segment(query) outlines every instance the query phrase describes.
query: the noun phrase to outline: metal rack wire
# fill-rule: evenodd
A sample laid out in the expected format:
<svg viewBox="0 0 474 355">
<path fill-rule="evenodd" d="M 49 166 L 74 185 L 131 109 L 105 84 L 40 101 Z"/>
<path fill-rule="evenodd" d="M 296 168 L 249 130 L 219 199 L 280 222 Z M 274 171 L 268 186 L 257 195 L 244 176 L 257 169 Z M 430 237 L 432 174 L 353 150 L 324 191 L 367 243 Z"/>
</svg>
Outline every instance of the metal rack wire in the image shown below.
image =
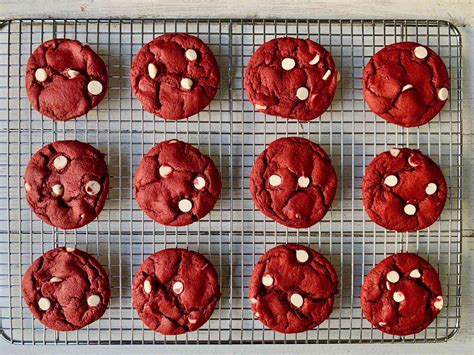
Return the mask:
<svg viewBox="0 0 474 355">
<path fill-rule="evenodd" d="M 176 344 L 283 343 L 422 342 L 445 341 L 458 331 L 460 314 L 462 121 L 461 116 L 461 39 L 456 27 L 445 21 L 375 20 L 99 20 L 14 20 L 0 23 L 0 325 L 3 338 L 15 344 Z M 269 248 L 285 242 L 298 242 L 317 248 L 330 259 L 339 276 L 339 292 L 331 318 L 311 331 L 294 335 L 283 335 L 266 329 L 252 314 L 247 296 L 247 286 L 254 263 Z M 330 51 L 342 75 L 332 107 L 320 118 L 306 124 L 256 113 L 244 94 L 243 71 L 250 57 L 258 46 L 275 37 L 287 35 L 312 38 Z M 287 229 L 265 218 L 254 206 L 249 191 L 249 174 L 255 158 L 274 138 L 294 135 L 307 137 L 323 145 L 331 157 L 338 175 L 339 186 L 335 202 L 324 220 L 308 230 Z M 105 154 L 109 168 L 111 187 L 107 205 L 97 220 L 79 230 L 61 231 L 41 223 L 29 209 L 22 188 L 22 177 L 31 155 L 43 145 L 58 139 L 77 139 L 93 144 Z M 130 62 L 141 46 L 159 34 L 178 31 L 197 35 L 208 44 L 216 56 L 221 70 L 221 85 L 216 97 L 207 109 L 187 120 L 171 122 L 156 118 L 144 111 L 131 92 L 129 78 Z M 209 257 L 218 270 L 223 295 L 210 321 L 196 332 L 178 336 L 163 336 L 146 329 L 131 306 L 131 280 L 141 262 L 154 251 L 177 246 L 193 249 Z M 425 126 L 409 129 L 398 127 L 376 117 L 364 105 L 361 83 L 363 66 L 373 54 L 384 46 L 402 40 L 416 41 L 434 48 L 447 65 L 451 80 L 450 99 L 439 116 Z M 188 227 L 174 228 L 159 226 L 144 215 L 133 198 L 132 177 L 142 157 L 155 143 L 172 137 L 187 141 L 212 157 L 221 171 L 223 186 L 221 199 L 208 217 Z M 388 232 L 372 223 L 364 213 L 361 198 L 361 184 L 364 168 L 374 155 L 395 145 L 419 147 L 441 165 L 449 185 L 449 196 L 442 217 L 430 228 L 414 233 Z M 21 298 L 21 277 L 33 260 L 48 249 L 64 244 L 73 245 L 94 255 L 108 269 L 112 286 L 110 307 L 102 319 L 79 331 L 64 333 L 47 329 L 34 319 Z M 425 257 L 439 270 L 446 304 L 438 318 L 422 333 L 401 338 L 384 335 L 373 328 L 362 316 L 359 299 L 360 286 L 366 273 L 386 255 L 401 251 L 415 252 Z M 108 94 L 102 103 L 84 117 L 65 122 L 55 122 L 32 110 L 25 93 L 24 78 L 27 58 L 39 43 L 54 37 L 75 38 L 90 45 L 107 62 L 110 79 Z"/>
</svg>

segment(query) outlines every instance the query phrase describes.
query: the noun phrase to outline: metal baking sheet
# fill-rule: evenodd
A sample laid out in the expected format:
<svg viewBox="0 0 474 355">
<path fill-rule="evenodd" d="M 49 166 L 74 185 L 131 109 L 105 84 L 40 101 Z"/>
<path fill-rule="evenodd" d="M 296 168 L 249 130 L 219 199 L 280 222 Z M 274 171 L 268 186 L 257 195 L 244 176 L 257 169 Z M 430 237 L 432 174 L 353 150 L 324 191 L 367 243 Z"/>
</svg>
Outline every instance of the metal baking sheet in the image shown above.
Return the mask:
<svg viewBox="0 0 474 355">
<path fill-rule="evenodd" d="M 13 20 L 0 23 L 0 325 L 3 338 L 15 344 L 161 344 L 298 343 L 425 342 L 446 341 L 457 332 L 460 316 L 462 123 L 461 118 L 461 36 L 453 25 L 445 21 L 379 20 L 246 20 L 239 19 L 74 20 Z M 332 262 L 339 276 L 339 290 L 331 317 L 318 327 L 305 333 L 285 335 L 266 329 L 252 314 L 247 296 L 249 278 L 254 264 L 267 249 L 286 242 L 298 242 L 320 250 Z M 341 76 L 332 106 L 320 119 L 299 123 L 255 112 L 243 90 L 243 71 L 255 49 L 269 39 L 288 35 L 314 39 L 331 52 Z M 330 155 L 338 175 L 338 191 L 331 209 L 320 223 L 308 229 L 297 230 L 285 228 L 266 218 L 254 207 L 249 190 L 249 174 L 256 156 L 274 139 L 286 136 L 303 136 L 321 144 Z M 31 155 L 46 143 L 62 139 L 78 139 L 96 146 L 105 154 L 109 169 L 111 188 L 106 206 L 96 221 L 78 230 L 62 231 L 43 224 L 29 209 L 24 195 L 22 177 Z M 199 331 L 177 336 L 162 336 L 144 327 L 131 304 L 131 281 L 139 265 L 152 252 L 171 247 L 183 247 L 198 251 L 209 257 L 218 270 L 223 295 L 211 319 Z M 178 31 L 196 35 L 210 46 L 219 63 L 222 77 L 218 93 L 208 108 L 187 120 L 165 121 L 144 111 L 131 92 L 129 77 L 130 63 L 143 44 L 163 33 Z M 433 48 L 447 64 L 451 81 L 450 98 L 442 112 L 428 124 L 418 128 L 404 129 L 376 117 L 364 104 L 361 80 L 363 68 L 371 56 L 385 45 L 404 40 L 416 41 Z M 177 138 L 191 143 L 213 158 L 222 175 L 223 187 L 221 198 L 209 216 L 187 227 L 171 228 L 154 223 L 139 209 L 132 192 L 133 175 L 143 155 L 158 141 Z M 434 226 L 415 233 L 396 233 L 376 226 L 364 213 L 361 198 L 361 181 L 365 167 L 375 155 L 394 146 L 418 147 L 440 164 L 448 182 L 449 192 L 445 210 Z M 62 245 L 75 246 L 96 256 L 108 271 L 112 286 L 110 306 L 103 318 L 78 332 L 58 332 L 44 328 L 30 313 L 21 296 L 21 277 L 33 260 L 49 249 Z M 26 62 L 31 52 L 44 40 L 61 37 L 74 38 L 89 44 L 106 61 L 110 78 L 108 93 L 100 105 L 83 117 L 65 122 L 55 122 L 32 110 L 26 95 L 24 81 Z M 446 305 L 437 318 L 425 331 L 412 336 L 396 337 L 382 334 L 362 317 L 359 297 L 364 275 L 385 256 L 400 251 L 415 252 L 428 259 L 440 273 Z"/>
</svg>

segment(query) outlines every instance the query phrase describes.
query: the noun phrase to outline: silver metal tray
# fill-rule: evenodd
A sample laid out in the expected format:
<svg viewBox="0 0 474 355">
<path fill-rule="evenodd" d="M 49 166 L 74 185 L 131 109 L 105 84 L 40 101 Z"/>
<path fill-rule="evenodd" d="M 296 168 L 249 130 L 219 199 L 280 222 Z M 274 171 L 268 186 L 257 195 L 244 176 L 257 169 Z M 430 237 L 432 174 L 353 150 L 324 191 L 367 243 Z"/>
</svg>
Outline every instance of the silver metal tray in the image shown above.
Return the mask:
<svg viewBox="0 0 474 355">
<path fill-rule="evenodd" d="M 446 341 L 457 332 L 460 316 L 462 123 L 461 118 L 461 36 L 453 25 L 445 21 L 373 20 L 124 20 L 13 20 L 0 23 L 0 325 L 3 338 L 15 344 L 189 344 L 278 343 L 416 342 Z M 287 242 L 297 242 L 317 248 L 330 259 L 339 276 L 340 288 L 331 317 L 318 327 L 305 333 L 285 335 L 266 329 L 252 314 L 247 296 L 249 279 L 254 263 L 268 248 Z M 321 118 L 308 123 L 299 123 L 255 112 L 243 90 L 243 71 L 256 47 L 273 38 L 286 35 L 312 38 L 330 51 L 342 75 L 332 106 Z M 249 191 L 249 173 L 257 155 L 275 138 L 295 135 L 307 137 L 323 146 L 331 157 L 338 175 L 339 185 L 335 201 L 323 221 L 311 228 L 302 230 L 287 229 L 264 217 L 254 206 Z M 103 211 L 97 220 L 79 230 L 63 231 L 47 226 L 32 214 L 25 199 L 22 178 L 30 156 L 45 144 L 59 139 L 78 139 L 96 146 L 106 155 L 111 181 L 110 195 Z M 152 252 L 171 247 L 183 247 L 198 251 L 209 257 L 218 270 L 223 295 L 210 321 L 196 332 L 178 336 L 162 336 L 144 327 L 131 305 L 131 281 L 139 265 Z M 208 108 L 187 120 L 165 121 L 144 111 L 131 92 L 129 78 L 130 63 L 142 45 L 162 33 L 177 31 L 197 35 L 211 47 L 219 62 L 222 77 L 219 91 Z M 157 142 L 176 137 L 193 144 L 214 159 L 222 174 L 223 188 L 221 199 L 208 217 L 188 227 L 172 228 L 156 224 L 143 214 L 137 205 L 132 192 L 132 178 L 143 155 Z M 440 114 L 428 124 L 418 128 L 406 129 L 390 124 L 371 113 L 364 104 L 361 85 L 363 67 L 374 53 L 386 45 L 403 40 L 416 41 L 429 46 L 439 53 L 449 69 L 451 81 L 450 99 Z M 379 228 L 364 214 L 361 198 L 361 182 L 365 167 L 375 155 L 394 146 L 419 147 L 441 165 L 449 186 L 448 200 L 441 218 L 430 228 L 414 233 L 396 233 Z M 108 270 L 112 286 L 112 296 L 109 308 L 102 319 L 81 330 L 67 333 L 45 329 L 30 313 L 21 296 L 21 277 L 33 260 L 49 249 L 65 244 L 73 245 L 94 255 Z M 373 328 L 362 316 L 359 298 L 363 276 L 386 255 L 402 251 L 415 252 L 428 259 L 440 272 L 446 306 L 435 321 L 422 333 L 402 338 L 384 335 Z M 31 109 L 24 88 L 25 65 L 30 54 L 41 42 L 54 37 L 75 38 L 90 45 L 107 62 L 110 79 L 108 94 L 99 106 L 83 117 L 65 122 L 54 122 Z"/>
</svg>

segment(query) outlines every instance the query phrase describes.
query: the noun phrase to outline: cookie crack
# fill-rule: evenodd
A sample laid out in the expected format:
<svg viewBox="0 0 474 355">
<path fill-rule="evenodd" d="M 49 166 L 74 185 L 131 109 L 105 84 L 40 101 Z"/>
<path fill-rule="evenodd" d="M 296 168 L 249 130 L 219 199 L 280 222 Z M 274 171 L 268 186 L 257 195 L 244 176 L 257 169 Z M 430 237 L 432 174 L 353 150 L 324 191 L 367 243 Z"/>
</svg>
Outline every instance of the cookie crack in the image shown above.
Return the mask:
<svg viewBox="0 0 474 355">
<path fill-rule="evenodd" d="M 246 71 L 247 73 L 254 72 L 251 79 L 246 77 L 245 83 L 254 89 L 250 96 L 254 96 L 256 92 L 262 92 L 261 88 L 264 88 L 266 92 L 271 93 L 272 98 L 277 102 L 267 102 L 263 103 L 268 107 L 264 111 L 271 111 L 276 108 L 278 112 L 278 107 L 284 102 L 288 101 L 290 116 L 294 116 L 297 107 L 298 107 L 303 103 L 307 108 L 308 106 L 307 101 L 299 101 L 296 96 L 296 92 L 294 97 L 289 97 L 282 95 L 277 91 L 272 89 L 269 83 L 262 82 L 260 73 L 262 67 L 267 68 L 273 68 L 281 81 L 284 73 L 280 69 L 280 62 L 274 61 L 268 64 L 264 61 L 256 63 L 251 62 Z M 324 74 L 331 67 L 329 59 L 330 55 L 328 51 L 321 47 L 323 51 L 321 56 L 322 58 Z M 297 66 L 296 69 L 301 70 L 306 87 L 309 87 L 309 78 L 308 71 L 314 68 L 309 69 Z M 324 88 L 330 86 L 323 83 L 322 87 L 317 87 L 318 91 L 318 97 L 322 96 L 327 100 L 330 96 Z M 299 45 L 307 47 L 309 46 L 305 39 L 304 41 L 295 45 L 294 51 L 290 56 L 297 58 L 296 50 Z M 280 45 L 282 44 L 280 41 L 276 41 L 277 50 L 276 51 L 276 57 L 283 57 L 281 54 L 282 51 Z M 260 47 L 264 50 L 266 55 L 273 55 L 273 48 Z M 254 104 L 258 101 L 253 97 L 252 100 Z"/>
<path fill-rule="evenodd" d="M 373 70 L 373 74 L 367 78 L 366 83 L 367 81 L 366 87 L 371 93 L 379 98 L 382 98 L 390 101 L 390 106 L 384 111 L 380 114 L 388 115 L 392 120 L 402 119 L 407 116 L 399 116 L 394 114 L 393 111 L 395 109 L 403 91 L 400 89 L 394 97 L 390 97 L 384 96 L 379 93 L 375 91 L 372 85 L 370 85 L 370 80 L 377 76 L 377 72 L 378 68 L 377 64 L 372 60 L 367 64 L 371 66 Z M 412 59 L 408 56 L 413 63 L 423 65 L 431 72 L 431 78 L 429 81 L 434 93 L 436 93 L 436 85 L 434 83 L 434 78 L 435 70 L 430 62 L 427 58 L 422 64 Z M 406 52 L 410 53 L 412 50 L 396 48 L 398 49 L 390 49 L 386 50 L 394 51 L 398 51 L 398 63 L 407 76 L 409 76 L 409 73 L 403 62 L 402 57 L 403 53 Z M 431 99 L 430 103 L 426 104 L 423 101 L 424 108 L 419 117 L 423 117 L 430 109 L 434 102 L 436 102 L 436 95 Z"/>
</svg>

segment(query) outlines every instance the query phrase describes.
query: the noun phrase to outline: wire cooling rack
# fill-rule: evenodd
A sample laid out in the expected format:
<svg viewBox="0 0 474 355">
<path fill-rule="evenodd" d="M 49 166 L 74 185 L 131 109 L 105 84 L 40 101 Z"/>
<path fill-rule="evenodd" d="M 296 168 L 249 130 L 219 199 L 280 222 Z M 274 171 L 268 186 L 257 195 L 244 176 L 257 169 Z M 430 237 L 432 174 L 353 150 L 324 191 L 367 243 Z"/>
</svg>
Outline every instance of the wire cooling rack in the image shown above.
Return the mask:
<svg viewBox="0 0 474 355">
<path fill-rule="evenodd" d="M 456 28 L 448 22 L 395 20 L 365 21 L 353 20 L 16 20 L 3 22 L 0 31 L 0 292 L 1 330 L 4 338 L 15 344 L 179 344 L 280 343 L 417 342 L 445 341 L 457 332 L 460 316 L 461 217 L 461 38 Z M 284 336 L 265 328 L 252 314 L 247 296 L 249 279 L 254 264 L 267 249 L 286 242 L 296 242 L 312 246 L 327 256 L 337 271 L 340 289 L 330 319 L 311 331 Z M 331 108 L 319 119 L 304 124 L 257 113 L 244 94 L 242 73 L 256 47 L 271 39 L 286 35 L 312 38 L 330 51 L 342 75 Z M 266 218 L 254 207 L 249 190 L 249 175 L 255 157 L 278 136 L 304 136 L 322 145 L 330 155 L 338 175 L 338 191 L 331 209 L 319 224 L 304 230 L 287 229 Z M 131 305 L 131 281 L 139 265 L 152 252 L 171 247 L 183 247 L 198 251 L 209 257 L 218 270 L 223 295 L 211 319 L 198 331 L 178 336 L 162 336 L 144 327 Z M 165 121 L 144 111 L 131 92 L 129 74 L 131 61 L 142 45 L 161 33 L 178 31 L 197 35 L 210 46 L 219 63 L 222 76 L 219 92 L 208 108 L 187 120 Z M 25 199 L 22 177 L 31 155 L 45 144 L 62 139 L 78 139 L 96 146 L 105 154 L 109 169 L 111 187 L 107 204 L 97 220 L 78 230 L 62 231 L 46 225 L 33 215 Z M 451 80 L 450 98 L 442 112 L 430 123 L 418 128 L 404 129 L 378 118 L 364 106 L 361 79 L 363 68 L 371 56 L 385 45 L 404 40 L 415 41 L 431 47 L 441 56 L 448 68 Z M 143 155 L 157 142 L 176 137 L 192 144 L 213 158 L 222 175 L 223 189 L 221 198 L 209 216 L 187 227 L 177 228 L 164 227 L 153 222 L 142 213 L 133 197 L 132 178 Z M 441 165 L 449 186 L 448 200 L 440 219 L 430 228 L 414 233 L 389 232 L 375 225 L 364 213 L 361 198 L 361 184 L 364 168 L 375 155 L 394 146 L 419 147 Z M 81 330 L 67 333 L 45 329 L 32 315 L 21 298 L 21 277 L 33 260 L 47 250 L 64 244 L 73 245 L 94 255 L 108 269 L 112 287 L 110 306 L 102 319 Z M 445 307 L 434 322 L 422 333 L 401 338 L 385 335 L 374 329 L 362 316 L 359 297 L 364 275 L 385 256 L 400 251 L 415 252 L 428 259 L 439 271 L 445 298 Z M 65 122 L 55 122 L 32 110 L 25 92 L 25 67 L 29 54 L 43 41 L 57 37 L 75 38 L 90 45 L 106 61 L 110 78 L 107 96 L 99 106 L 84 117 Z"/>
</svg>

